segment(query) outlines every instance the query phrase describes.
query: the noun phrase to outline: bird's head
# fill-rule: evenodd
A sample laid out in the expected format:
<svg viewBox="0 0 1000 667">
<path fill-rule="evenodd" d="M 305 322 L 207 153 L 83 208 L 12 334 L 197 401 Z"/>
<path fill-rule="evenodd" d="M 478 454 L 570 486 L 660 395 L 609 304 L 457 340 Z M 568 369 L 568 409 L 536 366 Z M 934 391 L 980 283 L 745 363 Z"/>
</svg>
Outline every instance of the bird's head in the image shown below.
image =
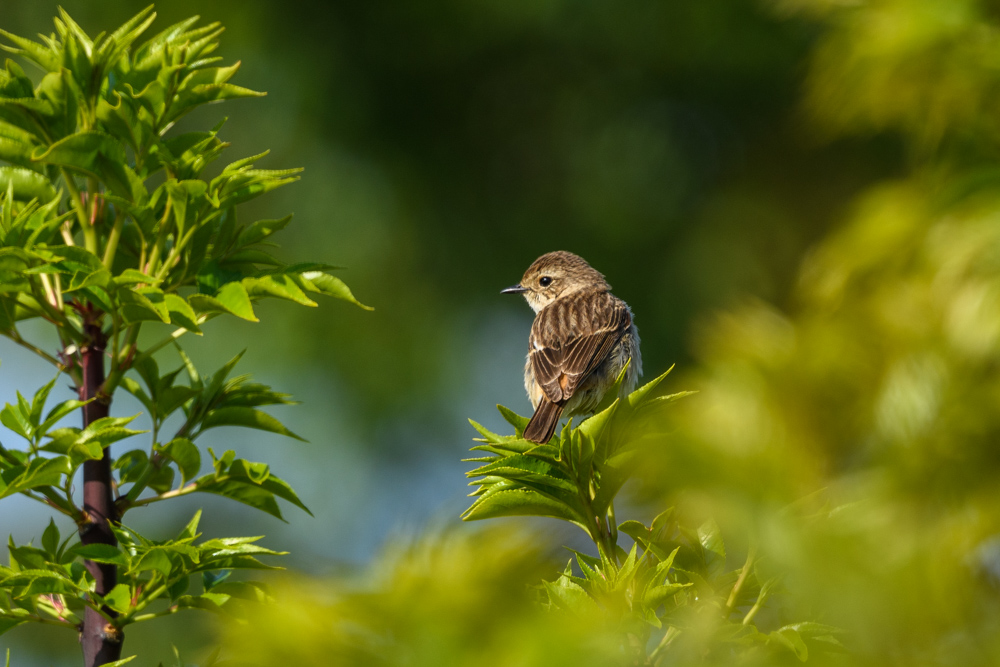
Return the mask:
<svg viewBox="0 0 1000 667">
<path fill-rule="evenodd" d="M 611 289 L 601 273 L 594 269 L 582 258 L 572 253 L 564 251 L 555 251 L 543 255 L 534 261 L 524 274 L 519 284 L 503 289 L 502 293 L 522 294 L 536 313 L 556 299 L 585 288 Z"/>
</svg>

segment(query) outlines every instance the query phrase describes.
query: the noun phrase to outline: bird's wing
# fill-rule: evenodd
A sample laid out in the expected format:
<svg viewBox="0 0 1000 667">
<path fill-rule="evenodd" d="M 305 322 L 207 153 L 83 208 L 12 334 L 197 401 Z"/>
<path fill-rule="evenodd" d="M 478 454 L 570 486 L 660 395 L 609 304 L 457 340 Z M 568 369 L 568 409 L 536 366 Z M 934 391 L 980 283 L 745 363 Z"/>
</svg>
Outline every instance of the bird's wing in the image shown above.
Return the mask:
<svg viewBox="0 0 1000 667">
<path fill-rule="evenodd" d="M 538 313 L 532 328 L 529 344 L 529 356 L 535 378 L 547 400 L 556 403 L 564 403 L 570 399 L 578 386 L 607 356 L 631 326 L 631 315 L 626 305 L 605 291 L 588 295 L 571 295 L 563 299 L 558 299 Z"/>
</svg>

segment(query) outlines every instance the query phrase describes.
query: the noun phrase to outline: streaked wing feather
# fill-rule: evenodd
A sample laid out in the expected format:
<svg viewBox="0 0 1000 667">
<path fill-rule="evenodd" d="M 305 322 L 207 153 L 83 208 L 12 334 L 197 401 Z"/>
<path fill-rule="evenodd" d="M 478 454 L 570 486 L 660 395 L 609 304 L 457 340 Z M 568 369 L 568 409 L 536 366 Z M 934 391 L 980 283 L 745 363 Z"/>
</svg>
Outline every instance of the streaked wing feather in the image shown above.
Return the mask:
<svg viewBox="0 0 1000 667">
<path fill-rule="evenodd" d="M 558 340 L 540 341 L 533 327 L 530 358 L 534 375 L 546 398 L 555 403 L 568 401 L 573 395 L 577 387 L 606 357 L 620 340 L 631 324 L 631 318 L 627 308 L 622 302 L 615 300 L 605 322 L 595 322 L 594 328 L 581 334 L 557 347 Z"/>
</svg>

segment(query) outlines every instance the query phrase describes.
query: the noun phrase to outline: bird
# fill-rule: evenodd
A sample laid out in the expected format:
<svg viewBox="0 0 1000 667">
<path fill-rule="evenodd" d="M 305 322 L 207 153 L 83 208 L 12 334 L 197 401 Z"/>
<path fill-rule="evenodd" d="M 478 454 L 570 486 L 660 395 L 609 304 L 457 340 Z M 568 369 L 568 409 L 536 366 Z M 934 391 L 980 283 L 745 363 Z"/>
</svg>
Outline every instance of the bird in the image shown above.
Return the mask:
<svg viewBox="0 0 1000 667">
<path fill-rule="evenodd" d="M 531 328 L 524 374 L 525 387 L 535 412 L 522 433 L 524 439 L 540 444 L 550 442 L 561 417 L 593 413 L 628 363 L 628 367 L 618 395 L 626 395 L 634 389 L 641 374 L 640 340 L 631 310 L 625 302 L 611 293 L 611 287 L 600 272 L 590 266 L 582 257 L 567 251 L 555 251 L 542 255 L 529 266 L 519 283 L 500 291 L 504 294 L 521 294 L 536 314 Z"/>
</svg>

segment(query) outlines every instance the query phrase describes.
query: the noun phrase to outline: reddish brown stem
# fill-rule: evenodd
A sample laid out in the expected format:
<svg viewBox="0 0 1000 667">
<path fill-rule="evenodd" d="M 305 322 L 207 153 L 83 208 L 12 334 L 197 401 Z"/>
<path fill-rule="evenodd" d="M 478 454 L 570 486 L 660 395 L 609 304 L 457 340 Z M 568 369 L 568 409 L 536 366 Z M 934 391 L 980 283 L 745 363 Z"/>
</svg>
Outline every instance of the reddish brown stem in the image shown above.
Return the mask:
<svg viewBox="0 0 1000 667">
<path fill-rule="evenodd" d="M 84 484 L 83 510 L 87 518 L 80 525 L 80 537 L 83 544 L 99 544 L 118 545 L 109 523 L 118 520 L 112 496 L 111 461 L 109 448 L 104 448 L 101 459 L 85 461 L 83 468 Z M 80 361 L 83 381 L 78 389 L 81 401 L 96 398 L 83 407 L 83 427 L 109 415 L 110 397 L 101 393 L 105 379 L 104 356 L 107 340 L 99 324 L 89 323 L 84 326 L 88 341 L 80 351 Z M 120 659 L 123 635 L 120 629 L 112 625 L 97 611 L 88 607 L 85 612 L 80 638 L 86 667 L 95 667 Z M 117 583 L 117 566 L 85 560 L 85 565 L 95 580 L 95 593 L 102 595 L 107 594 Z M 117 614 L 106 606 L 103 610 L 111 618 Z"/>
</svg>

